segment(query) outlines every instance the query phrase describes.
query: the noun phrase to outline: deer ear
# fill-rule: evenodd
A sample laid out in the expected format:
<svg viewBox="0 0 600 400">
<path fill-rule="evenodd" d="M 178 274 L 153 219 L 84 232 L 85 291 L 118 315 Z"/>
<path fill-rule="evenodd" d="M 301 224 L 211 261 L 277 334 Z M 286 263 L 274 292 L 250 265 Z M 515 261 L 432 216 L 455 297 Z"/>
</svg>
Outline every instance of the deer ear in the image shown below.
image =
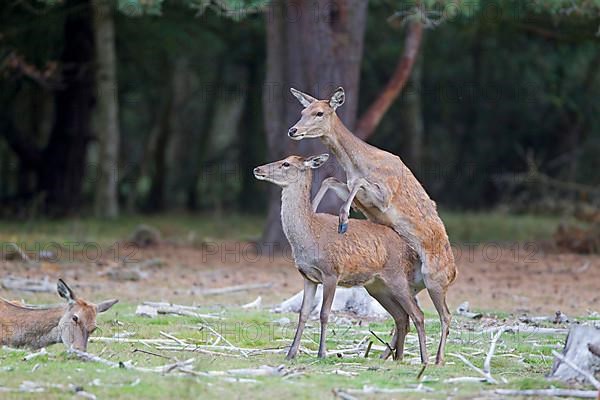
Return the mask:
<svg viewBox="0 0 600 400">
<path fill-rule="evenodd" d="M 102 313 L 106 311 L 111 308 L 114 304 L 118 303 L 119 300 L 117 299 L 110 299 L 112 300 L 107 300 L 97 304 L 97 311 L 98 313 Z"/>
<path fill-rule="evenodd" d="M 73 292 L 65 282 L 61 279 L 59 279 L 57 285 L 57 291 L 60 297 L 64 298 L 66 300 L 70 303 L 71 303 L 75 302 L 76 298 L 76 297 Z"/>
<path fill-rule="evenodd" d="M 335 110 L 345 102 L 345 92 L 343 88 L 342 87 L 338 87 L 334 93 L 332 95 L 329 102 L 329 105 Z"/>
<path fill-rule="evenodd" d="M 317 99 L 307 94 L 293 88 L 290 88 L 291 93 L 294 95 L 303 106 L 305 108 L 307 107 L 314 102 L 318 100 Z"/>
<path fill-rule="evenodd" d="M 304 163 L 304 165 L 312 169 L 316 169 L 320 167 L 328 160 L 329 156 L 329 154 L 325 153 L 324 154 L 312 156 L 305 159 L 303 163 Z"/>
</svg>

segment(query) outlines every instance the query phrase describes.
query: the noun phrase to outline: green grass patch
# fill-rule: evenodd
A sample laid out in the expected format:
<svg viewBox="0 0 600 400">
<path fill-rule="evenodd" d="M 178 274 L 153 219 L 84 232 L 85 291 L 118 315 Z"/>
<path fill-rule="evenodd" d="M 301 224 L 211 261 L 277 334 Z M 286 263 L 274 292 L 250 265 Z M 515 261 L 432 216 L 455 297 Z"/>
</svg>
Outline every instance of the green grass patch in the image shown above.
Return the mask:
<svg viewBox="0 0 600 400">
<path fill-rule="evenodd" d="M 407 339 L 405 359 L 401 362 L 383 361 L 378 358 L 380 350 L 372 350 L 369 357 L 337 357 L 335 353 L 355 346 L 366 338 L 380 345 L 368 330 L 389 341 L 392 321 L 372 322 L 342 319 L 339 325 L 334 317 L 328 331 L 328 349 L 334 353 L 322 361 L 311 354 L 302 354 L 293 361 L 284 361 L 284 354 L 249 353 L 247 358 L 238 353 L 214 349 L 233 356 L 204 354 L 193 351 L 195 347 L 214 344 L 218 337 L 207 328 L 207 324 L 235 346 L 250 349 L 285 349 L 291 342 L 295 329 L 297 314 L 273 314 L 266 311 L 249 311 L 238 308 L 206 309 L 207 313 L 218 313 L 225 319 L 208 322 L 191 317 L 167 316 L 151 319 L 135 316 L 135 304 L 119 304 L 98 319 L 101 328 L 94 336 L 109 337 L 122 336 L 126 340 L 109 343 L 90 342 L 89 351 L 111 361 L 132 361 L 139 367 L 157 366 L 177 360 L 195 359 L 192 369 L 199 373 L 212 373 L 208 376 L 182 375 L 176 371 L 166 374 L 144 372 L 115 368 L 92 362 L 83 362 L 68 355 L 61 344 L 50 347 L 48 355 L 24 361 L 27 350 L 0 349 L 0 388 L 18 389 L 25 381 L 34 381 L 45 388 L 44 393 L 3 392 L 1 398 L 72 398 L 69 385 L 81 387 L 99 398 L 152 399 L 167 398 L 249 398 L 330 399 L 334 389 L 361 389 L 366 386 L 388 389 L 413 387 L 419 383 L 416 378 L 420 368 L 416 334 L 412 330 Z M 552 366 L 550 351 L 564 341 L 564 335 L 547 335 L 503 333 L 492 362 L 492 375 L 502 383 L 496 386 L 480 383 L 445 383 L 446 379 L 478 375 L 451 354 L 459 352 L 480 368 L 489 347 L 490 335 L 480 333 L 483 328 L 493 324 L 493 320 L 475 321 L 455 317 L 447 349 L 446 366 L 428 366 L 420 383 L 431 389 L 430 393 L 406 393 L 388 396 L 394 398 L 446 398 L 450 396 L 468 398 L 496 388 L 532 389 L 550 387 L 544 376 Z M 162 350 L 154 344 L 130 343 L 127 339 L 165 339 L 161 331 L 173 335 L 189 344 L 187 351 Z M 288 376 L 254 376 L 247 374 L 234 375 L 226 371 L 243 368 L 256 368 L 262 365 L 285 366 Z M 433 360 L 439 335 L 439 323 L 432 321 L 433 314 L 427 313 L 428 356 Z M 302 347 L 312 351 L 317 350 L 319 322 L 311 319 L 304 334 Z M 280 319 L 288 317 L 291 323 L 282 325 Z M 229 346 L 221 340 L 215 345 Z M 146 350 L 154 355 L 135 350 Z"/>
<path fill-rule="evenodd" d="M 164 238 L 187 243 L 216 239 L 246 240 L 259 238 L 264 227 L 264 216 L 233 214 L 216 215 L 212 214 L 183 214 L 145 215 L 125 215 L 116 220 L 90 218 L 75 218 L 56 220 L 35 220 L 26 222 L 8 221 L 0 221 L 0 241 L 9 242 L 38 242 L 42 243 L 55 242 L 63 244 L 70 242 L 94 242 L 109 246 L 118 240 L 127 239 L 138 225 L 145 224 L 159 228 Z M 549 239 L 561 221 L 560 217 L 517 215 L 513 215 L 496 212 L 477 213 L 465 212 L 442 212 L 441 216 L 445 223 L 451 240 L 456 243 L 489 241 L 508 242 Z"/>
</svg>

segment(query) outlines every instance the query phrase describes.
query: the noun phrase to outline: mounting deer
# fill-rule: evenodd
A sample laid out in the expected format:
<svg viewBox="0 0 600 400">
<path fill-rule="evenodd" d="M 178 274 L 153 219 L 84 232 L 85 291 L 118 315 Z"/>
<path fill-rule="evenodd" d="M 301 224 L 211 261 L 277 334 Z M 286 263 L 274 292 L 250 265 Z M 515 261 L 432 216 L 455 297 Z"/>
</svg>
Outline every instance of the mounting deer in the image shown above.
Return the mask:
<svg viewBox="0 0 600 400">
<path fill-rule="evenodd" d="M 388 227 L 365 220 L 352 219 L 349 223 L 351 230 L 344 236 L 337 234 L 337 218 L 329 214 L 316 214 L 312 209 L 310 197 L 313 169 L 319 168 L 328 158 L 327 154 L 305 158 L 293 156 L 253 169 L 256 179 L 272 182 L 282 188 L 281 220 L 284 232 L 291 246 L 295 263 L 304 280 L 304 294 L 295 337 L 287 355 L 288 359 L 294 358 L 298 352 L 303 330 L 310 313 L 318 284 L 323 283 L 323 300 L 320 314 L 321 332 L 318 357 L 326 357 L 326 332 L 328 320 L 337 285 L 344 286 L 363 286 L 394 318 L 396 329 L 392 344 L 396 352 L 394 359 L 402 359 L 405 338 L 409 327 L 409 316 L 413 321 L 418 333 L 422 363 L 427 363 L 424 316 L 414 297 L 424 286 L 417 255 L 400 236 Z M 389 349 L 381 357 L 386 358 L 392 353 Z"/>
<path fill-rule="evenodd" d="M 326 179 L 315 197 L 316 207 L 328 189 L 332 189 L 344 202 L 340 210 L 338 232 L 344 234 L 348 228 L 348 219 L 350 208 L 353 204 L 371 221 L 391 227 L 408 242 L 417 253 L 422 263 L 421 271 L 427 290 L 440 317 L 441 325 L 441 336 L 436 358 L 437 365 L 443 363 L 446 339 L 449 332 L 451 316 L 446 303 L 446 294 L 448 288 L 456 278 L 457 273 L 453 254 L 444 225 L 437 212 L 436 205 L 412 173 L 399 157 L 370 145 L 353 135 L 336 115 L 336 109 L 344 103 L 345 97 L 344 89 L 339 87 L 328 100 L 318 100 L 311 96 L 291 88 L 292 93 L 304 107 L 300 119 L 288 132 L 289 137 L 296 141 L 306 138 L 320 138 L 337 158 L 346 173 L 347 182 L 343 183 L 333 178 Z"/>
<path fill-rule="evenodd" d="M 59 278 L 57 286 L 58 295 L 67 300 L 67 304 L 40 308 L 29 307 L 17 302 L 13 302 L 0 298 L 0 345 L 6 345 L 14 347 L 24 347 L 39 348 L 62 342 L 68 348 L 72 348 L 86 352 L 89 335 L 96 329 L 96 319 L 97 313 L 105 312 L 119 301 L 115 299 L 105 301 L 96 305 L 80 298 L 76 297 L 74 293 L 63 280 Z"/>
</svg>

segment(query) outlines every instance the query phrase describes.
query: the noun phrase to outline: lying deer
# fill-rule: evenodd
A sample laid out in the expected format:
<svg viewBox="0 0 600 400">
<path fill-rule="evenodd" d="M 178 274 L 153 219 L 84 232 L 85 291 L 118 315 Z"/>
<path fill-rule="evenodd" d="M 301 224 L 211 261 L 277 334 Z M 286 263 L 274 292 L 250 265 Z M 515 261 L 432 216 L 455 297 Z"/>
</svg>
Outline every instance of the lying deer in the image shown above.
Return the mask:
<svg viewBox="0 0 600 400">
<path fill-rule="evenodd" d="M 320 138 L 336 157 L 346 173 L 347 181 L 344 183 L 332 178 L 325 180 L 315 198 L 315 208 L 328 189 L 332 189 L 344 202 L 340 210 L 338 231 L 344 234 L 348 228 L 348 215 L 352 205 L 359 209 L 371 221 L 391 227 L 416 251 L 422 263 L 421 271 L 427 290 L 440 317 L 441 327 L 441 335 L 436 358 L 437 365 L 443 363 L 445 345 L 450 326 L 451 316 L 446 303 L 447 288 L 453 283 L 457 275 L 454 257 L 444 225 L 437 212 L 436 206 L 420 183 L 399 157 L 370 145 L 353 135 L 344 125 L 334 111 L 344 103 L 345 95 L 343 88 L 338 88 L 328 100 L 318 100 L 307 94 L 291 88 L 292 93 L 304 107 L 301 118 L 288 132 L 289 137 L 295 140 L 307 138 Z"/>
<path fill-rule="evenodd" d="M 337 217 L 327 214 L 317 214 L 312 211 L 310 197 L 313 169 L 319 168 L 328 158 L 327 154 L 305 158 L 294 156 L 253 169 L 256 179 L 269 181 L 282 188 L 281 218 L 284 232 L 290 244 L 296 265 L 304 279 L 304 295 L 295 337 L 287 355 L 288 359 L 294 358 L 298 352 L 303 331 L 311 310 L 318 283 L 323 283 L 323 301 L 320 314 L 321 332 L 318 357 L 326 357 L 326 332 L 329 315 L 337 285 L 344 286 L 363 286 L 394 318 L 396 329 L 392 344 L 396 352 L 395 359 L 401 360 L 410 317 L 414 323 L 418 333 L 422 363 L 427 363 L 424 316 L 413 296 L 424 287 L 417 256 L 391 228 L 365 220 L 352 219 L 349 223 L 352 229 L 344 236 L 337 234 Z M 386 358 L 392 351 L 387 351 L 382 357 Z"/>
<path fill-rule="evenodd" d="M 61 342 L 69 348 L 86 351 L 89 336 L 96 328 L 96 319 L 97 313 L 105 312 L 119 301 L 115 299 L 105 301 L 96 305 L 77 297 L 62 279 L 59 279 L 57 286 L 58 294 L 67 301 L 66 305 L 51 306 L 42 308 L 35 308 L 0 298 L 0 345 L 7 345 L 13 347 L 24 347 L 39 348 Z"/>
</svg>

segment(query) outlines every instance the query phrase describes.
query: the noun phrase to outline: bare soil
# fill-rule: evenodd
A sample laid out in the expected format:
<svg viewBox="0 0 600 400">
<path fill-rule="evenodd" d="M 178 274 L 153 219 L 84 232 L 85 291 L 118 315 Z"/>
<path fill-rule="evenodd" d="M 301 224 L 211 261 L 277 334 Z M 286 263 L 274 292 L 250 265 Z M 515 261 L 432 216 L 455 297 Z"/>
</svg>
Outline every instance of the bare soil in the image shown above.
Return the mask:
<svg viewBox="0 0 600 400">
<path fill-rule="evenodd" d="M 93 301 L 108 297 L 117 297 L 123 301 L 133 303 L 149 300 L 161 300 L 186 304 L 228 305 L 246 303 L 261 295 L 265 305 L 278 303 L 302 289 L 302 281 L 290 257 L 271 257 L 267 254 L 257 255 L 249 243 L 221 242 L 210 246 L 194 247 L 165 244 L 132 252 L 113 249 L 97 260 L 80 252 L 70 257 L 27 264 L 14 261 L 0 261 L 0 276 L 10 275 L 31 278 L 65 279 L 83 296 Z M 464 301 L 469 301 L 471 309 L 503 311 L 515 314 L 551 314 L 559 310 L 569 315 L 586 315 L 592 311 L 600 312 L 600 256 L 568 254 L 543 251 L 540 247 L 521 244 L 499 246 L 494 244 L 455 248 L 459 275 L 448 296 L 449 307 L 453 310 Z M 205 296 L 201 293 L 206 289 L 254 283 L 272 283 L 272 287 L 215 296 Z M 8 291 L 0 287 L 0 297 L 15 299 L 23 298 L 29 302 L 52 302 L 59 299 L 52 293 L 38 294 Z M 420 299 L 424 307 L 433 309 L 427 295 L 421 292 Z M 128 257 L 125 263 L 118 259 Z"/>
</svg>

